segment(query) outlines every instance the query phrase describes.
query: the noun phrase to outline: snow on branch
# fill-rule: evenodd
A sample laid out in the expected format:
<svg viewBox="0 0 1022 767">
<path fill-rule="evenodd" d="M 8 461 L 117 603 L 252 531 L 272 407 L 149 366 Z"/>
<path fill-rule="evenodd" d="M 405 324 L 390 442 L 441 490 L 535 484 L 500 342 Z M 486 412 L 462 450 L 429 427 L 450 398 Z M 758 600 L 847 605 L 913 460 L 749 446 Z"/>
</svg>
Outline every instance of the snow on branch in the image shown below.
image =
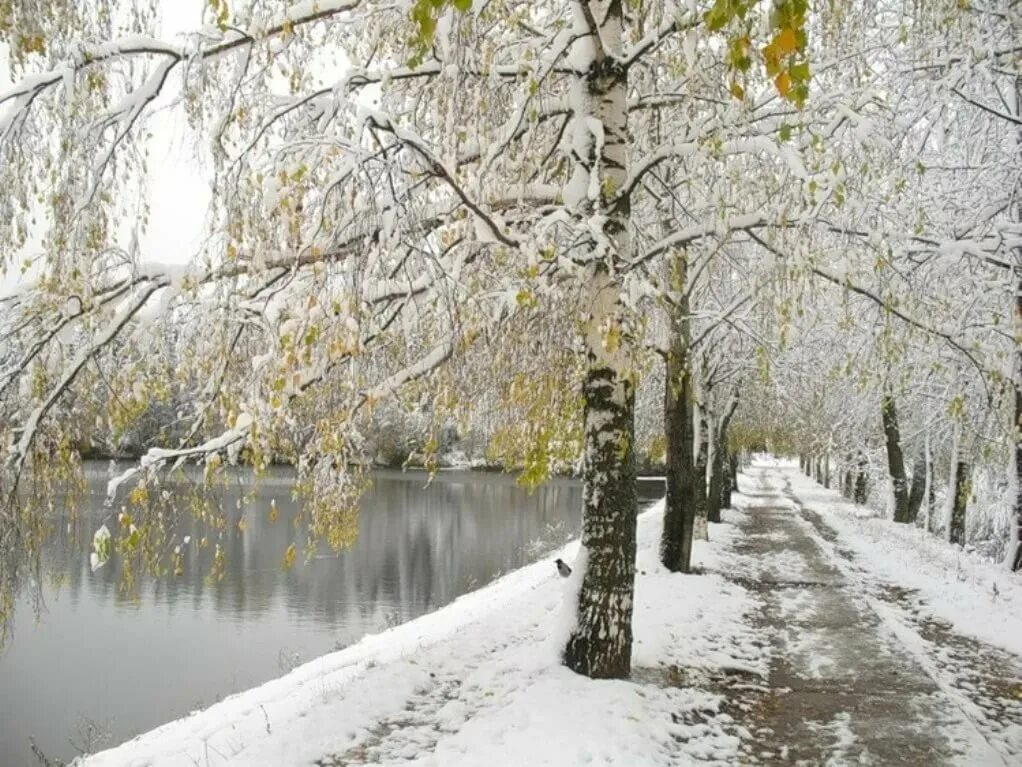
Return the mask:
<svg viewBox="0 0 1022 767">
<path fill-rule="evenodd" d="M 8 457 L 8 464 L 12 466 L 16 476 L 20 474 L 22 467 L 37 433 L 40 422 L 73 382 L 86 364 L 119 335 L 120 331 L 132 320 L 145 305 L 154 293 L 170 284 L 166 278 L 144 281 L 134 297 L 127 301 L 120 307 L 107 325 L 91 343 L 79 352 L 64 371 L 59 381 L 51 390 L 44 401 L 30 413 L 24 424 L 18 429 L 20 436 Z"/>
</svg>

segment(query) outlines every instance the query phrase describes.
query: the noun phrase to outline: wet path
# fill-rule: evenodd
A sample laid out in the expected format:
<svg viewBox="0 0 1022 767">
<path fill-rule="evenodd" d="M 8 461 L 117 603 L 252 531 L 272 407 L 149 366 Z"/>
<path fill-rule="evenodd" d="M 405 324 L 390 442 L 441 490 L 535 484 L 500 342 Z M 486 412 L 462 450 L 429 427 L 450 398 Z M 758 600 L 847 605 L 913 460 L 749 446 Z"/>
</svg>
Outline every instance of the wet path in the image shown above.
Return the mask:
<svg viewBox="0 0 1022 767">
<path fill-rule="evenodd" d="M 1013 698 L 1012 666 L 1018 659 L 997 651 L 949 632 L 948 627 L 929 627 L 927 637 L 917 633 L 925 626 L 912 624 L 909 593 L 899 594 L 858 568 L 819 515 L 802 507 L 786 490 L 782 473 L 762 470 L 753 475 L 753 506 L 731 518 L 742 530 L 734 569 L 728 576 L 762 595 L 760 629 L 771 639 L 773 660 L 766 689 L 730 695 L 736 724 L 746 730 L 743 749 L 749 763 L 824 765 L 859 764 L 891 765 L 1020 765 L 1018 700 Z M 1001 665 L 970 675 L 963 667 L 981 665 L 982 658 Z"/>
</svg>

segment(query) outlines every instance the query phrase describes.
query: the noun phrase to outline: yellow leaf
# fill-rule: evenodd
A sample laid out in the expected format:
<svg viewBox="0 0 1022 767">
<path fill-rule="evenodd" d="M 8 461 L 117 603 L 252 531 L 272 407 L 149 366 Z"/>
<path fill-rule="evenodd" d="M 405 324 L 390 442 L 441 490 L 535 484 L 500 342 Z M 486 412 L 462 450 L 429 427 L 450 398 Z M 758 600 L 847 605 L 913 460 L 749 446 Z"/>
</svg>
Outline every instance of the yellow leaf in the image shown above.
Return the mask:
<svg viewBox="0 0 1022 767">
<path fill-rule="evenodd" d="M 736 82 L 731 83 L 729 90 L 731 94 L 735 99 L 740 100 L 744 99 L 744 89 L 741 85 Z"/>
<path fill-rule="evenodd" d="M 791 88 L 791 79 L 789 74 L 787 71 L 783 71 L 777 75 L 774 82 L 778 92 L 782 97 L 787 98 Z"/>
<path fill-rule="evenodd" d="M 797 50 L 797 38 L 794 30 L 790 28 L 784 28 L 775 37 L 773 43 L 778 54 L 782 56 L 790 54 Z"/>
</svg>

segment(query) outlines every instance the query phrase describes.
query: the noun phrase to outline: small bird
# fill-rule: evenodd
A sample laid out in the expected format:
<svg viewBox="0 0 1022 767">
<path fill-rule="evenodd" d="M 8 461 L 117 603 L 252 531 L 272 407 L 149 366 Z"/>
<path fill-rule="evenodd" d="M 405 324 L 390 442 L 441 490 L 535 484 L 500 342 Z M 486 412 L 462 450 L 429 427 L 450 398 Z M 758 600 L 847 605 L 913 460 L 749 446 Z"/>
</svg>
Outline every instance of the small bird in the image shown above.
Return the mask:
<svg viewBox="0 0 1022 767">
<path fill-rule="evenodd" d="M 561 577 L 566 578 L 570 576 L 572 571 L 571 567 L 562 560 L 559 557 L 556 561 L 557 570 Z"/>
</svg>

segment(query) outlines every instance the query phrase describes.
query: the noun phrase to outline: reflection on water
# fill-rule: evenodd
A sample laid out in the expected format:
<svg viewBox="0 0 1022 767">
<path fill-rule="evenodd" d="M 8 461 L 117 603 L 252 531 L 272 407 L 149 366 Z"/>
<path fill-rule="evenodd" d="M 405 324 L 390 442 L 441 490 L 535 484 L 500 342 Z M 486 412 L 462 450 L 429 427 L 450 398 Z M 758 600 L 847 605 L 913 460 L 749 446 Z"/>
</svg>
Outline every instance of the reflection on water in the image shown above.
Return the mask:
<svg viewBox="0 0 1022 767">
<path fill-rule="evenodd" d="M 116 560 L 92 573 L 88 564 L 91 535 L 101 517 L 105 474 L 97 469 L 75 535 L 69 535 L 66 517 L 56 527 L 62 532 L 47 545 L 44 611 L 37 619 L 28 603 L 16 609 L 13 639 L 0 656 L 0 766 L 38 765 L 28 746 L 29 735 L 49 758 L 69 759 L 81 749 L 97 750 L 285 672 L 298 663 L 434 609 L 516 567 L 578 533 L 581 499 L 578 483 L 556 479 L 529 495 L 506 476 L 460 472 L 442 472 L 427 489 L 424 473 L 377 472 L 362 505 L 358 541 L 349 551 L 298 563 L 286 573 L 281 566 L 284 551 L 294 538 L 290 475 L 284 470 L 261 482 L 255 500 L 246 508 L 244 533 L 232 524 L 219 540 L 227 555 L 225 578 L 216 584 L 208 580 L 214 549 L 197 545 L 207 529 L 180 530 L 193 537 L 185 550 L 185 574 L 143 583 L 134 596 L 121 591 Z M 233 508 L 245 486 L 222 491 L 224 508 Z M 662 492 L 660 483 L 640 483 L 651 498 Z M 271 522 L 271 504 L 276 506 L 278 520 Z"/>
</svg>

